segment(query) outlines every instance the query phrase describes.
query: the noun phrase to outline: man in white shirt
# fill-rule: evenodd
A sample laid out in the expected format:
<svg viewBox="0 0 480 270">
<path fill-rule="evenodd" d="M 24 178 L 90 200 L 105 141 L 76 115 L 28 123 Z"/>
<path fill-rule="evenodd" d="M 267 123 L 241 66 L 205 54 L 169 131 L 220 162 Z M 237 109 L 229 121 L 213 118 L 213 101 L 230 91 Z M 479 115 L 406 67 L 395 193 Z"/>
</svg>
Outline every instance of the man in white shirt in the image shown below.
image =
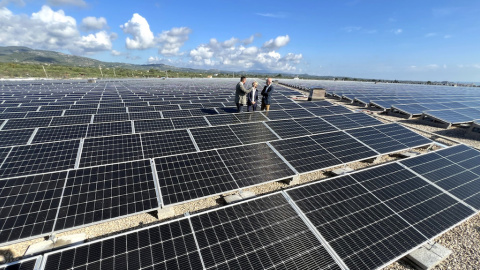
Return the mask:
<svg viewBox="0 0 480 270">
<path fill-rule="evenodd" d="M 254 81 L 252 84 L 252 91 L 247 94 L 247 112 L 254 111 L 256 111 L 258 99 L 258 90 L 256 89 L 258 85 L 258 82 Z"/>
</svg>

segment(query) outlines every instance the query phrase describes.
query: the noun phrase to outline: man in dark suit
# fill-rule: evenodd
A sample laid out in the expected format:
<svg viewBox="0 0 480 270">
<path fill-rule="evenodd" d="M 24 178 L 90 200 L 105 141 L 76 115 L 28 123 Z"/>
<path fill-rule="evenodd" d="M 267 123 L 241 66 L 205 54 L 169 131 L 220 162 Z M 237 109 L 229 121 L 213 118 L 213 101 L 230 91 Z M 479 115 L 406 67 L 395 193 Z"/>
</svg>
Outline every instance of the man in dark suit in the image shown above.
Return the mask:
<svg viewBox="0 0 480 270">
<path fill-rule="evenodd" d="M 262 101 L 261 108 L 262 112 L 264 109 L 268 112 L 270 107 L 272 94 L 274 91 L 274 87 L 272 84 L 272 79 L 270 78 L 269 77 L 266 81 L 266 85 L 262 91 L 261 93 L 262 97 Z"/>
<path fill-rule="evenodd" d="M 250 110 L 255 111 L 256 111 L 258 99 L 258 90 L 256 89 L 258 85 L 258 84 L 255 80 L 252 84 L 252 91 L 247 94 L 247 112 L 250 112 Z"/>
<path fill-rule="evenodd" d="M 244 85 L 246 82 L 246 77 L 241 75 L 240 82 L 236 84 L 235 101 L 237 108 L 237 112 L 240 113 L 243 111 L 243 106 L 247 104 L 247 99 L 246 95 L 251 91 L 252 91 L 252 88 L 251 88 L 247 90 Z"/>
</svg>

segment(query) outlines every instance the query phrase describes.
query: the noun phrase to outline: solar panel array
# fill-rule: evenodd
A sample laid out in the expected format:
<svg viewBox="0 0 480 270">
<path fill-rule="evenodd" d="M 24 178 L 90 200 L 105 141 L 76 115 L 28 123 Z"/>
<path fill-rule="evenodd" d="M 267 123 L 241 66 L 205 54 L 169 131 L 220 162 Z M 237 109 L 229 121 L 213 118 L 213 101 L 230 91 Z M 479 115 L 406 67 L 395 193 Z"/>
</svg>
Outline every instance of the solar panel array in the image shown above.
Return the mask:
<svg viewBox="0 0 480 270">
<path fill-rule="evenodd" d="M 352 82 L 314 81 L 310 80 L 306 81 L 282 80 L 282 83 L 299 88 L 321 87 L 327 89 L 327 95 L 367 106 L 372 106 L 380 108 L 384 110 L 389 110 L 410 116 L 423 116 L 435 121 L 445 123 L 449 125 L 456 124 L 470 124 L 474 121 L 480 119 L 480 93 L 476 88 L 468 87 L 454 87 L 427 85 L 397 84 L 379 84 Z"/>
<path fill-rule="evenodd" d="M 0 217 L 3 221 L 0 232 L 2 245 L 88 225 L 134 214 L 151 211 L 163 206 L 172 205 L 236 190 L 255 185 L 291 178 L 300 173 L 331 168 L 335 166 L 379 156 L 381 152 L 345 131 L 340 130 L 359 127 L 377 126 L 384 129 L 380 135 L 398 144 L 396 151 L 431 144 L 426 138 L 406 145 L 385 130 L 402 131 L 401 136 L 419 136 L 411 131 L 397 125 L 384 125 L 379 121 L 362 113 L 353 113 L 341 106 L 332 106 L 327 102 L 294 103 L 283 95 L 291 92 L 280 88 L 275 98 L 283 102 L 276 105 L 288 108 L 274 111 L 237 114 L 221 114 L 204 117 L 197 117 L 96 123 L 92 124 L 94 117 L 90 116 L 90 123 L 46 128 L 39 127 L 22 129 L 33 133 L 25 144 L 26 136 L 5 140 L 15 145 L 0 148 L 0 173 L 4 179 L 0 196 L 7 198 Z M 97 103 L 97 110 L 110 110 L 111 115 L 117 115 L 121 108 L 119 104 L 130 105 L 150 104 L 156 101 L 126 101 L 117 89 L 125 84 L 112 84 L 117 90 L 105 91 L 111 84 L 105 84 L 100 99 L 110 96 L 112 101 L 105 103 Z M 350 125 L 329 116 L 316 116 L 308 110 L 334 107 L 337 112 L 343 112 Z M 313 148 L 328 157 L 325 161 L 312 160 L 307 171 L 302 160 Z M 302 152 L 289 148 L 290 140 L 309 142 Z M 193 98 L 201 98 L 203 94 L 192 91 L 189 96 L 177 101 L 181 105 L 157 105 L 164 106 L 181 106 Z M 78 97 L 72 106 L 82 104 L 82 110 L 89 110 L 90 103 Z M 167 127 L 167 131 L 151 131 L 158 127 Z M 200 123 L 204 120 L 207 127 L 195 127 Z M 6 210 L 23 207 L 21 212 Z M 225 99 L 231 98 L 231 90 L 225 95 Z M 161 99 L 171 99 L 170 93 Z M 144 121 L 156 121 L 146 125 Z M 289 154 L 295 150 L 296 155 Z"/>
<path fill-rule="evenodd" d="M 223 268 L 326 269 L 378 269 L 403 256 L 412 250 L 477 213 L 477 208 L 426 178 L 423 173 L 428 168 L 438 168 L 438 161 L 445 166 L 459 166 L 472 173 L 478 172 L 480 151 L 460 145 L 416 157 L 379 166 L 305 185 L 197 214 L 86 243 L 81 245 L 44 254 L 41 269 L 81 269 L 91 268 L 112 269 L 127 268 L 131 269 L 160 268 L 186 269 L 193 268 L 212 269 Z M 442 173 L 443 177 L 457 177 L 458 171 L 451 170 Z M 476 181 L 463 178 L 463 182 L 456 182 L 460 186 L 471 183 L 480 187 Z M 460 158 L 468 155 L 468 161 Z"/>
</svg>

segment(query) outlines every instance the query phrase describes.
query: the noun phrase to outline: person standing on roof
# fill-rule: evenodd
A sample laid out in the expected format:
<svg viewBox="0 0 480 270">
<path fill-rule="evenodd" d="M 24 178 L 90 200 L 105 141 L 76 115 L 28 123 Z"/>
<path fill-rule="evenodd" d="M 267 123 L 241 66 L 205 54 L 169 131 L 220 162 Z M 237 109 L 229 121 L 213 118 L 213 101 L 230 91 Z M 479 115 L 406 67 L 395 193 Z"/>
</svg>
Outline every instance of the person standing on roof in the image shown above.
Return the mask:
<svg viewBox="0 0 480 270">
<path fill-rule="evenodd" d="M 235 101 L 237 108 L 237 112 L 240 113 L 243 111 L 243 106 L 246 105 L 247 105 L 247 94 L 252 91 L 253 87 L 247 90 L 244 85 L 246 82 L 246 78 L 247 77 L 243 76 L 240 78 L 240 82 L 236 85 Z"/>
<path fill-rule="evenodd" d="M 261 93 L 262 97 L 262 101 L 261 108 L 262 112 L 264 109 L 268 112 L 270 107 L 272 94 L 274 91 L 274 87 L 272 84 L 272 79 L 270 78 L 269 77 L 266 81 L 266 85 L 262 91 Z"/>
</svg>

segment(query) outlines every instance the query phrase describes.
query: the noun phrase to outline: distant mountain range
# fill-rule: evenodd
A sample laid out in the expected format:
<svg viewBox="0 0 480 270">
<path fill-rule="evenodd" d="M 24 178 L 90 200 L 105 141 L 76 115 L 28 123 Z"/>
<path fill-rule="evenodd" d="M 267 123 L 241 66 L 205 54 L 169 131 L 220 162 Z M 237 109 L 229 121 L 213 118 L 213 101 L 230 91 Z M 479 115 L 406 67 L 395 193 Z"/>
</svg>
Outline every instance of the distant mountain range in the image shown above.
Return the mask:
<svg viewBox="0 0 480 270">
<path fill-rule="evenodd" d="M 140 65 L 116 62 L 105 62 L 86 57 L 71 55 L 53 51 L 41 50 L 37 50 L 26 47 L 16 46 L 0 47 L 0 62 L 7 63 L 17 63 L 40 64 L 49 64 L 67 66 L 96 67 L 102 64 L 102 67 L 123 68 L 141 70 L 157 69 L 161 71 L 171 70 L 170 71 L 186 72 L 210 74 L 220 73 L 225 74 L 230 74 L 234 72 L 230 71 L 224 71 L 216 69 L 197 69 L 177 67 L 163 64 L 150 64 Z M 251 74 L 272 75 L 276 75 L 280 72 L 273 72 L 262 70 L 251 70 L 249 71 L 235 71 L 235 73 L 241 74 L 246 73 Z M 301 78 L 317 78 L 328 79 L 334 77 L 328 76 L 314 76 L 306 74 L 298 74 Z M 296 74 L 282 73 L 282 75 L 295 76 Z"/>
</svg>

